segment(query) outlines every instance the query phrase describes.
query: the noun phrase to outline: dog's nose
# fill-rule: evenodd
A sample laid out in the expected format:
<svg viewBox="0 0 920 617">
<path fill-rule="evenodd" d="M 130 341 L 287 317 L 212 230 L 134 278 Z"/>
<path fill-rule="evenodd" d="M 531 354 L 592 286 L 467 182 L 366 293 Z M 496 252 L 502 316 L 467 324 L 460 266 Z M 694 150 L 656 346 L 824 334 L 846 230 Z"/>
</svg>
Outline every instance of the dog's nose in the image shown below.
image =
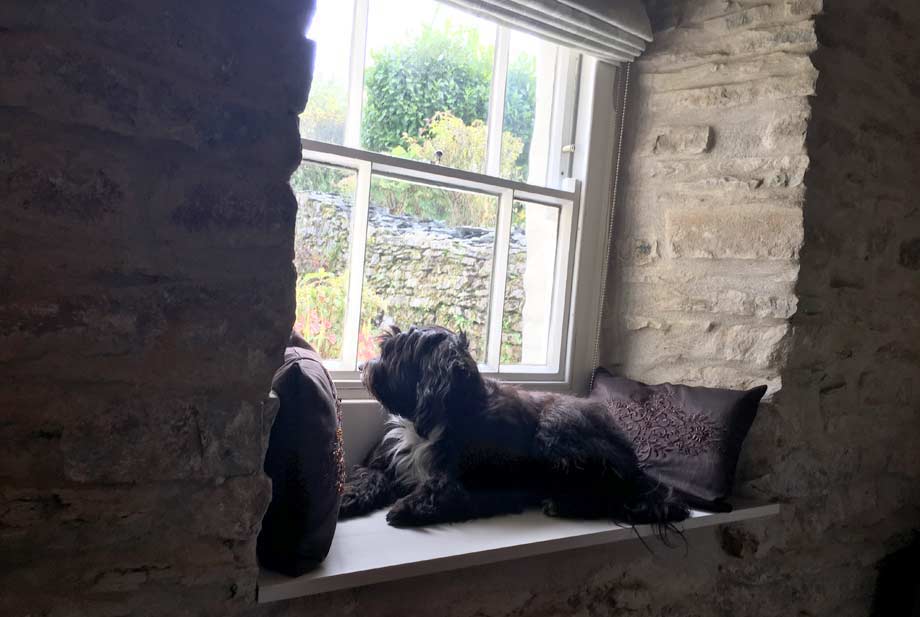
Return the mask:
<svg viewBox="0 0 920 617">
<path fill-rule="evenodd" d="M 364 361 L 358 363 L 357 370 L 362 373 L 366 365 L 366 362 L 362 362 Z"/>
</svg>

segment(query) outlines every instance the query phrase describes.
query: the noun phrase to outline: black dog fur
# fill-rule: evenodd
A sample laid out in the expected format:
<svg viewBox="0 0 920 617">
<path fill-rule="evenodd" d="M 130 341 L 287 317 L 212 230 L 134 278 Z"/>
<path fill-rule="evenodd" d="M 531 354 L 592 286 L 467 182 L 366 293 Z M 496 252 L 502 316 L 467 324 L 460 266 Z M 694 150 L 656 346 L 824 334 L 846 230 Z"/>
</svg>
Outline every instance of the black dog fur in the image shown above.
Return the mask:
<svg viewBox="0 0 920 617">
<path fill-rule="evenodd" d="M 355 517 L 392 505 L 386 519 L 394 526 L 415 526 L 451 522 L 515 512 L 541 504 L 547 514 L 561 517 L 610 519 L 624 524 L 656 524 L 660 532 L 689 515 L 688 507 L 640 469 L 634 450 L 610 419 L 604 406 L 587 399 L 553 393 L 530 392 L 481 376 L 464 336 L 439 327 L 413 328 L 404 333 L 394 327 L 380 339 L 380 356 L 365 365 L 361 378 L 371 393 L 392 414 L 410 422 L 427 448 L 420 473 L 401 473 L 395 463 L 401 446 L 388 435 L 370 455 L 364 466 L 356 467 L 347 483 L 339 518 Z"/>
</svg>

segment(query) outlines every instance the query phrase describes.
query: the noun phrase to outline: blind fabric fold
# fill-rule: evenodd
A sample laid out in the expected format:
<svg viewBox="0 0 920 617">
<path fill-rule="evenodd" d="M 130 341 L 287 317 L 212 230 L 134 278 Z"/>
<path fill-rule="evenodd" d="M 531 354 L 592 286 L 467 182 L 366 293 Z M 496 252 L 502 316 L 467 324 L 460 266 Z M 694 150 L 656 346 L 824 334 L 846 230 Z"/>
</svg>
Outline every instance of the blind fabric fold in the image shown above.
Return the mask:
<svg viewBox="0 0 920 617">
<path fill-rule="evenodd" d="M 441 0 L 444 2 L 561 45 L 573 48 L 611 63 L 631 62 L 643 52 L 646 44 L 652 40 L 651 26 L 641 0 Z"/>
</svg>

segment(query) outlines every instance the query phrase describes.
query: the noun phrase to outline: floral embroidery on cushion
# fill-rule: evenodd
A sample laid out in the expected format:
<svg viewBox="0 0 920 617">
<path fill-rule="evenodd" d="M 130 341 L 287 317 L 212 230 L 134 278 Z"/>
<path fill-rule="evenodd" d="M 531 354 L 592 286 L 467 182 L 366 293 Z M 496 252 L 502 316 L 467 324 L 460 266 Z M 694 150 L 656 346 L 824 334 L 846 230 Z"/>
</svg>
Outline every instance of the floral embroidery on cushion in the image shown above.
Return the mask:
<svg viewBox="0 0 920 617">
<path fill-rule="evenodd" d="M 721 450 L 723 446 L 723 438 L 722 431 L 712 419 L 701 413 L 688 413 L 674 401 L 672 397 L 664 393 L 654 393 L 644 401 L 624 400 L 615 400 L 607 401 L 606 406 L 615 415 L 618 424 L 632 442 L 638 458 L 642 462 L 674 452 L 688 456 L 696 456 L 714 450 Z"/>
<path fill-rule="evenodd" d="M 335 461 L 337 475 L 336 480 L 336 489 L 339 496 L 344 495 L 345 491 L 346 476 L 345 459 L 344 441 L 342 425 L 343 424 L 341 399 L 336 398 L 336 415 L 337 419 L 336 438 L 332 455 Z"/>
</svg>

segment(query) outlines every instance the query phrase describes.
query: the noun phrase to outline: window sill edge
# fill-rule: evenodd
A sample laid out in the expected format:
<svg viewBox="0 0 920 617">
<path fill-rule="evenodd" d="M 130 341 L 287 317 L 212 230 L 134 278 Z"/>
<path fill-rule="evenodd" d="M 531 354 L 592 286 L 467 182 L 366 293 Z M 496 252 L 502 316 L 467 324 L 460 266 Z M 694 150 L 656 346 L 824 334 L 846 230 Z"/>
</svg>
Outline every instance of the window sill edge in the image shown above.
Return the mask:
<svg viewBox="0 0 920 617">
<path fill-rule="evenodd" d="M 317 569 L 299 577 L 290 578 L 271 571 L 261 570 L 258 585 L 258 603 L 265 603 L 464 568 L 635 539 L 654 535 L 651 526 L 624 527 L 605 521 L 577 521 L 548 518 L 538 511 L 455 524 L 413 529 L 398 529 L 386 525 L 385 511 L 381 510 L 371 515 L 339 523 L 329 556 Z M 733 512 L 721 513 L 692 512 L 691 518 L 678 526 L 684 531 L 774 516 L 780 513 L 780 503 L 763 504 L 736 502 Z"/>
</svg>

